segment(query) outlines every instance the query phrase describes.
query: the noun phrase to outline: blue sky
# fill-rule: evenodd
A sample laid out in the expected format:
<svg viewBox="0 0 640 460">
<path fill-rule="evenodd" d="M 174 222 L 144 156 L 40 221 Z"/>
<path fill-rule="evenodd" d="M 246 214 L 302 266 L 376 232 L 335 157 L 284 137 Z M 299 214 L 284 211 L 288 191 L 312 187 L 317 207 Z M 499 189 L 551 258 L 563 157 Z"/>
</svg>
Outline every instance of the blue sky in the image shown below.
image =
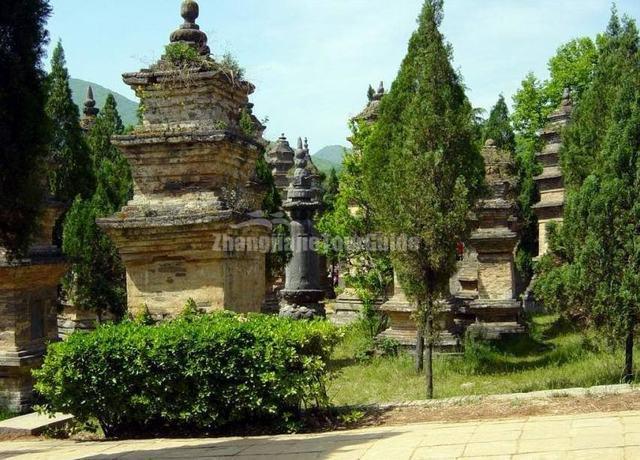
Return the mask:
<svg viewBox="0 0 640 460">
<path fill-rule="evenodd" d="M 423 0 L 200 0 L 200 26 L 207 33 L 214 54 L 232 53 L 246 69 L 248 79 L 258 87 L 252 98 L 258 117 L 269 117 L 267 137 L 274 138 L 284 131 L 289 138 L 308 136 L 313 151 L 330 144 L 346 144 L 347 120 L 365 106 L 367 86 L 383 80 L 388 85 L 394 79 L 409 42 Z M 528 71 L 533 71 L 540 77 L 547 77 L 546 62 L 560 44 L 579 36 L 593 36 L 606 28 L 611 4 L 610 0 L 445 0 L 444 34 L 454 47 L 454 66 L 461 69 L 472 104 L 489 109 L 502 91 L 509 100 Z M 54 12 L 48 24 L 53 43 L 62 38 L 71 76 L 97 82 L 133 99 L 133 94 L 121 79 L 121 74 L 145 67 L 159 58 L 171 32 L 182 22 L 179 13 L 180 0 L 51 0 Z M 640 19 L 640 2 L 636 0 L 617 0 L 618 10 Z"/>
</svg>

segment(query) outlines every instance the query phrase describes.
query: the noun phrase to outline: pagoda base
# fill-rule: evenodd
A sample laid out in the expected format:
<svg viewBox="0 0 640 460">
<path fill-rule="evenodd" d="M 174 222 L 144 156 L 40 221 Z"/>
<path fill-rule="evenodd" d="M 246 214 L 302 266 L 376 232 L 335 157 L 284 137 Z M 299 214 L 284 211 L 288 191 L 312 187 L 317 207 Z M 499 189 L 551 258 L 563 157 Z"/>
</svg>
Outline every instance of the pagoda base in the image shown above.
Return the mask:
<svg viewBox="0 0 640 460">
<path fill-rule="evenodd" d="M 336 299 L 336 301 L 333 307 L 334 312 L 331 318 L 331 322 L 339 326 L 347 325 L 356 321 L 361 317 L 363 306 L 361 299 L 357 295 L 354 289 L 346 288 Z M 379 309 L 384 304 L 384 300 L 380 298 L 374 301 L 374 308 Z"/>
<path fill-rule="evenodd" d="M 183 311 L 188 301 L 193 300 L 200 311 L 209 312 L 226 309 L 239 313 L 259 312 L 265 298 L 265 252 L 258 247 L 258 242 L 270 234 L 270 222 L 258 219 L 240 221 L 231 211 L 211 210 L 199 215 L 193 213 L 188 215 L 153 215 L 147 218 L 109 218 L 98 221 L 116 243 L 127 272 L 127 291 L 129 311 L 135 315 L 147 310 L 155 321 L 159 321 L 175 317 Z"/>
<path fill-rule="evenodd" d="M 30 372 L 41 365 L 46 349 L 47 343 L 58 340 L 57 325 L 57 305 L 58 284 L 67 267 L 59 253 L 51 248 L 40 248 L 44 250 L 34 254 L 32 259 L 11 264 L 0 260 L 0 407 L 13 412 L 21 413 L 30 410 L 34 383 Z"/>
<path fill-rule="evenodd" d="M 280 293 L 280 307 L 279 316 L 297 319 L 312 319 L 318 317 L 326 318 L 326 313 L 324 304 L 320 302 L 325 296 L 324 290 L 282 290 Z"/>
<path fill-rule="evenodd" d="M 379 309 L 388 317 L 389 325 L 387 329 L 377 336 L 377 340 L 388 338 L 396 340 L 402 347 L 414 351 L 416 346 L 417 332 L 416 322 L 414 316 L 417 310 L 415 305 L 409 302 L 403 294 L 396 294 Z M 452 353 L 459 352 L 461 347 L 460 335 L 454 321 L 455 307 L 453 302 L 448 301 L 442 302 L 437 321 L 437 333 L 435 346 L 437 351 Z"/>
</svg>

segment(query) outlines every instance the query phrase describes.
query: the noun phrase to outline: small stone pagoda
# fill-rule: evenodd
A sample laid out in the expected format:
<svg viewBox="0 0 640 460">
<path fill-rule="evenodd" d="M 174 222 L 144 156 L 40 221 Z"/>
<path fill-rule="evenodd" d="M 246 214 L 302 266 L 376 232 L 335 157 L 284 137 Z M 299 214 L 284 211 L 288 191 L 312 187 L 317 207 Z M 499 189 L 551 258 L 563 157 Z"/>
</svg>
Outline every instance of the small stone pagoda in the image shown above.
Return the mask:
<svg viewBox="0 0 640 460">
<path fill-rule="evenodd" d="M 290 173 L 294 166 L 294 151 L 283 133 L 267 154 L 267 162 L 271 167 L 276 187 L 280 193 L 282 200 L 285 201 L 287 197 L 287 191 L 291 178 Z"/>
<path fill-rule="evenodd" d="M 493 140 L 488 140 L 482 151 L 485 164 L 485 177 L 489 192 L 487 197 L 478 201 L 475 208 L 475 229 L 470 238 L 468 250 L 457 277 L 461 289 L 454 295 L 461 303 L 455 319 L 465 329 L 470 326 L 483 328 L 487 339 L 497 339 L 506 334 L 524 332 L 521 322 L 521 306 L 516 296 L 516 285 L 514 253 L 519 240 L 516 212 L 516 188 L 515 165 L 510 152 L 499 149 Z"/>
<path fill-rule="evenodd" d="M 319 302 L 326 296 L 320 279 L 321 275 L 319 255 L 315 250 L 314 241 L 317 237 L 313 222 L 314 215 L 321 206 L 320 195 L 319 177 L 317 171 L 310 158 L 308 148 L 302 144 L 302 139 L 298 140 L 298 148 L 295 152 L 295 169 L 287 193 L 287 200 L 283 203 L 283 207 L 288 213 L 291 219 L 290 230 L 292 257 L 286 268 L 285 287 L 280 293 L 281 300 L 280 315 L 300 319 L 307 319 L 317 316 L 325 316 L 324 306 Z"/>
<path fill-rule="evenodd" d="M 548 249 L 546 225 L 551 221 L 562 222 L 565 196 L 564 182 L 560 165 L 559 153 L 562 146 L 562 131 L 570 120 L 573 108 L 569 89 L 565 89 L 560 107 L 548 117 L 548 124 L 541 130 L 540 135 L 544 142 L 544 147 L 542 151 L 536 154 L 536 159 L 543 165 L 543 172 L 534 179 L 540 193 L 540 202 L 533 206 L 539 225 L 539 256 L 544 255 Z"/>
<path fill-rule="evenodd" d="M 155 319 L 178 315 L 189 299 L 193 299 L 202 311 L 211 311 L 225 308 L 239 312 L 259 311 L 265 294 L 265 252 L 259 250 L 257 240 L 270 236 L 271 224 L 259 213 L 263 194 L 256 178 L 256 161 L 265 152 L 259 138 L 264 127 L 256 125 L 252 136 L 240 123 L 249 108 L 248 98 L 255 87 L 211 58 L 206 36 L 196 23 L 200 9 L 195 1 L 187 0 L 182 5 L 183 24 L 171 36 L 172 49 L 179 51 L 186 45 L 198 51 L 199 59 L 187 56 L 188 61 L 172 62 L 168 53 L 152 68 L 124 75 L 124 81 L 132 87 L 140 98 L 143 109 L 143 123 L 130 135 L 115 136 L 112 141 L 123 153 L 131 167 L 134 185 L 134 197 L 121 211 L 109 218 L 98 220 L 99 224 L 115 242 L 127 271 L 128 308 L 134 313 L 147 308 Z"/>
<path fill-rule="evenodd" d="M 85 99 L 83 111 L 83 115 L 80 120 L 80 125 L 83 131 L 87 132 L 91 130 L 96 120 L 99 110 L 96 106 L 96 102 L 94 98 L 93 90 L 91 86 L 88 86 Z"/>
<path fill-rule="evenodd" d="M 0 246 L 0 407 L 15 412 L 24 412 L 30 409 L 32 401 L 33 381 L 30 372 L 41 365 L 47 344 L 58 339 L 57 320 L 57 305 L 58 285 L 67 267 L 59 248 L 52 244 L 55 223 L 64 210 L 63 204 L 48 199 L 40 217 L 39 228 L 27 257 L 21 260 L 9 260 L 6 250 Z"/>
</svg>

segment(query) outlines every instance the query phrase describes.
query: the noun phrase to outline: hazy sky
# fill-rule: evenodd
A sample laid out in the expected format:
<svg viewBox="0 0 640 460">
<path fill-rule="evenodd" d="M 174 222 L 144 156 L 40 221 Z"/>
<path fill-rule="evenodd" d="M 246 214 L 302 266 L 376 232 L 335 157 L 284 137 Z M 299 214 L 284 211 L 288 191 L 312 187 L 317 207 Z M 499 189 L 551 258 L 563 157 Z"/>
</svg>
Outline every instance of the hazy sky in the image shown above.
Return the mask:
<svg viewBox="0 0 640 460">
<path fill-rule="evenodd" d="M 230 51 L 246 69 L 248 79 L 258 87 L 252 98 L 258 117 L 269 117 L 267 137 L 274 138 L 284 131 L 289 138 L 308 135 L 313 152 L 330 143 L 346 145 L 347 120 L 365 106 L 367 86 L 383 80 L 387 85 L 394 79 L 406 50 L 408 40 L 415 27 L 422 0 L 200 0 L 200 27 L 207 32 L 214 55 Z M 610 0 L 445 0 L 444 34 L 454 47 L 455 66 L 460 68 L 473 105 L 489 109 L 502 91 L 509 100 L 528 70 L 546 78 L 546 62 L 560 44 L 579 36 L 593 36 L 606 28 L 611 4 Z M 53 43 L 62 38 L 71 76 L 98 83 L 134 99 L 133 93 L 121 80 L 121 73 L 141 69 L 159 58 L 171 32 L 182 22 L 179 14 L 180 0 L 51 0 L 54 12 L 48 25 Z M 619 11 L 640 19 L 640 0 L 617 0 Z"/>
</svg>

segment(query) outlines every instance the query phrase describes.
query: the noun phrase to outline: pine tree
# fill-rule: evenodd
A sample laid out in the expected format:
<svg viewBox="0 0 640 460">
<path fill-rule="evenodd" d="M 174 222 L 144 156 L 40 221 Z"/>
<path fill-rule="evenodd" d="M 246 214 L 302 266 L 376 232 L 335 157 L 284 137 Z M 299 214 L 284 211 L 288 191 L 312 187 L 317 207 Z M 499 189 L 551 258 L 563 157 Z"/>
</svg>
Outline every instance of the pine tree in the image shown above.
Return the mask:
<svg viewBox="0 0 640 460">
<path fill-rule="evenodd" d="M 6 248 L 10 257 L 21 257 L 27 250 L 31 236 L 35 228 L 39 209 L 43 194 L 42 177 L 46 173 L 40 168 L 46 157 L 49 132 L 48 123 L 44 109 L 45 101 L 44 74 L 41 68 L 41 60 L 49 36 L 44 27 L 51 10 L 47 0 L 3 2 L 0 14 L 0 91 L 0 245 Z"/>
<path fill-rule="evenodd" d="M 54 197 L 62 201 L 70 202 L 78 195 L 87 198 L 91 196 L 94 187 L 90 155 L 79 122 L 79 111 L 72 98 L 64 52 L 60 41 L 53 52 L 51 74 L 48 77 L 48 98 L 46 106 L 47 113 L 52 122 L 52 138 L 50 146 L 53 167 L 50 176 L 50 188 Z"/>
<path fill-rule="evenodd" d="M 78 308 L 96 311 L 100 317 L 107 310 L 118 316 L 123 315 L 126 304 L 125 273 L 123 264 L 113 243 L 96 224 L 96 219 L 108 216 L 118 211 L 130 199 L 132 192 L 132 181 L 129 165 L 118 149 L 111 144 L 111 136 L 123 133 L 124 128 L 113 96 L 109 95 L 91 130 L 87 136 L 87 142 L 90 147 L 94 175 L 96 179 L 96 191 L 90 199 L 76 198 L 65 220 L 63 238 L 63 248 L 66 254 L 73 262 L 71 269 L 63 284 L 67 294 Z"/>
<path fill-rule="evenodd" d="M 418 239 L 416 251 L 393 254 L 395 269 L 408 297 L 418 305 L 418 319 L 417 357 L 422 360 L 423 332 L 427 345 L 427 397 L 433 397 L 432 358 L 435 338 L 433 327 L 440 299 L 448 293 L 449 279 L 456 269 L 456 244 L 468 235 L 467 214 L 483 182 L 482 160 L 474 142 L 473 112 L 458 75 L 451 66 L 451 47 L 445 43 L 439 29 L 443 14 L 441 0 L 426 0 L 420 15 L 418 29 L 411 37 L 407 54 L 388 95 L 381 101 L 379 118 L 363 156 L 364 190 L 380 229 L 389 235 L 405 235 Z"/>
<path fill-rule="evenodd" d="M 484 140 L 493 139 L 499 148 L 515 154 L 515 134 L 512 127 L 508 108 L 503 95 L 501 94 L 497 102 L 491 111 L 488 119 L 484 128 Z"/>
</svg>

